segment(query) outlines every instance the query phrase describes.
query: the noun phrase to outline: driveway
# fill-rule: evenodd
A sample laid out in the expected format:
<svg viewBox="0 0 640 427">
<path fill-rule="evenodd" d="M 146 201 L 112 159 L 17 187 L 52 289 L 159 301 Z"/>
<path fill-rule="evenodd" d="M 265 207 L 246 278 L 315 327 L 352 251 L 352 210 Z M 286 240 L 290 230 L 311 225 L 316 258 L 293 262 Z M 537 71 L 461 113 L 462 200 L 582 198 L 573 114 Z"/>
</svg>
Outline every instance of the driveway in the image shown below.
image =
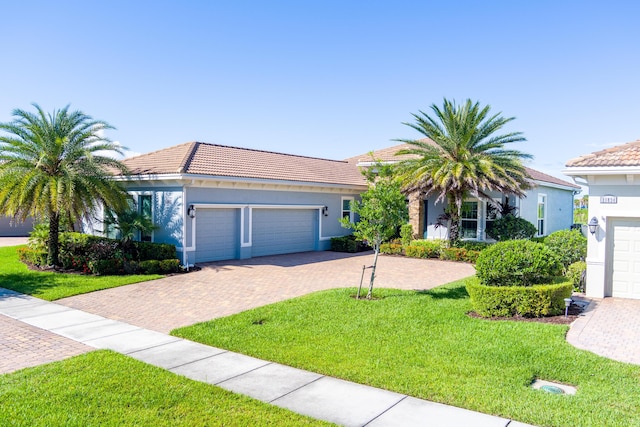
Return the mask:
<svg viewBox="0 0 640 427">
<path fill-rule="evenodd" d="M 105 290 L 58 300 L 57 303 L 160 332 L 166 333 L 175 328 L 229 315 L 253 308 L 322 290 L 341 287 L 356 287 L 360 282 L 363 266 L 369 266 L 373 259 L 372 253 L 354 254 L 337 253 L 328 251 L 284 255 L 202 264 L 200 271 L 167 277 L 162 279 Z M 378 263 L 375 286 L 403 289 L 428 289 L 472 275 L 476 272 L 471 264 L 432 260 L 425 260 L 400 257 L 380 256 Z M 367 285 L 371 269 L 366 269 L 363 285 Z"/>
</svg>

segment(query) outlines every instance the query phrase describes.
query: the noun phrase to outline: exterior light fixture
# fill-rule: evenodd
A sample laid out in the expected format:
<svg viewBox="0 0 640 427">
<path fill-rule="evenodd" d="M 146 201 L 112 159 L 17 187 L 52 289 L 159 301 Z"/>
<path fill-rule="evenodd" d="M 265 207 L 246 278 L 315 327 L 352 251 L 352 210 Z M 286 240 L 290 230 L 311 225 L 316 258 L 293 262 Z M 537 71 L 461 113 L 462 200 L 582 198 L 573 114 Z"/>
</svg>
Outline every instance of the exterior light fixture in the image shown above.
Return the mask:
<svg viewBox="0 0 640 427">
<path fill-rule="evenodd" d="M 192 219 L 194 219 L 196 215 L 196 209 L 194 205 L 192 205 L 194 204 L 190 205 L 187 211 L 187 215 Z"/>
<path fill-rule="evenodd" d="M 572 299 L 570 298 L 566 298 L 564 299 L 565 305 L 565 317 L 567 317 L 568 313 L 568 309 L 572 301 Z"/>
<path fill-rule="evenodd" d="M 595 217 L 592 217 L 588 224 L 588 227 L 591 234 L 594 235 L 596 232 L 598 228 L 599 224 L 597 217 L 593 216 Z"/>
<path fill-rule="evenodd" d="M 323 206 L 322 208 L 322 212 L 323 216 L 327 217 L 329 215 L 328 206 Z"/>
</svg>

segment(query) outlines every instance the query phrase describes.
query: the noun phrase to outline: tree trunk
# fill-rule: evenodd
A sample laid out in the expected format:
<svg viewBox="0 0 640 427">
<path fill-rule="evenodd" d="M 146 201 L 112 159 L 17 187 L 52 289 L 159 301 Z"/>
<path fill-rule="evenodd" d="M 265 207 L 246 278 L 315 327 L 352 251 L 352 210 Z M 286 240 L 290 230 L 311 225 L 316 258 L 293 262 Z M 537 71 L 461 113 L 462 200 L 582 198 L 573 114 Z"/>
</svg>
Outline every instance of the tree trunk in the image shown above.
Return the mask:
<svg viewBox="0 0 640 427">
<path fill-rule="evenodd" d="M 380 243 L 376 243 L 374 249 L 374 261 L 372 267 L 372 272 L 371 274 L 369 288 L 368 293 L 366 297 L 367 299 L 371 299 L 372 297 L 372 292 L 374 283 L 376 267 L 377 263 L 380 245 Z"/>
<path fill-rule="evenodd" d="M 48 257 L 47 262 L 49 266 L 55 267 L 59 265 L 59 214 L 51 212 L 49 216 L 49 227 L 48 250 Z"/>
</svg>

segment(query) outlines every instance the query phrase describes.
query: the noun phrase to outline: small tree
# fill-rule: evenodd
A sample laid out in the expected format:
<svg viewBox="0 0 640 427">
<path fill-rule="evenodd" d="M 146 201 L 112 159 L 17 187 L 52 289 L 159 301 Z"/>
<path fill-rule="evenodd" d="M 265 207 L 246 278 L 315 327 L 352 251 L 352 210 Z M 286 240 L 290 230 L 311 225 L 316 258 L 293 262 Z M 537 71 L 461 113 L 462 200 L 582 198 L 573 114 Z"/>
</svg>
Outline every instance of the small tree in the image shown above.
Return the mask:
<svg viewBox="0 0 640 427">
<path fill-rule="evenodd" d="M 397 229 L 408 220 L 408 211 L 405 197 L 402 193 L 400 184 L 392 179 L 389 166 L 378 165 L 366 173 L 369 183 L 369 189 L 360 196 L 362 200 L 353 202 L 351 208 L 354 213 L 359 216 L 359 221 L 353 223 L 347 217 L 340 220 L 343 227 L 352 229 L 356 238 L 366 241 L 374 250 L 374 258 L 368 292 L 366 298 L 371 299 L 378 256 L 381 244 L 390 239 L 397 233 Z"/>
</svg>

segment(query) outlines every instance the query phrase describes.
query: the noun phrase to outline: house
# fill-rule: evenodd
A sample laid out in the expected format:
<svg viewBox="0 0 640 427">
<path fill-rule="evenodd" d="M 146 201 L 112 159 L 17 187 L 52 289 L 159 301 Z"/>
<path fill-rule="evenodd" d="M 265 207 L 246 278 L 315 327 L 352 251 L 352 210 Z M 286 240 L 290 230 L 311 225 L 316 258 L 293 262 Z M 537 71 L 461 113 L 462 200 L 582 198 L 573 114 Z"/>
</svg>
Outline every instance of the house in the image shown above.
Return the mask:
<svg viewBox="0 0 640 427">
<path fill-rule="evenodd" d="M 586 295 L 592 297 L 614 297 L 640 299 L 640 140 L 632 142 L 582 156 L 568 161 L 564 173 L 579 182 L 589 186 L 588 214 L 590 230 L 588 237 L 587 272 Z"/>
<path fill-rule="evenodd" d="M 581 187 L 572 183 L 556 178 L 530 168 L 526 168 L 533 185 L 524 198 L 519 198 L 498 193 L 492 194 L 496 202 L 507 202 L 517 208 L 519 216 L 537 226 L 539 236 L 544 236 L 558 230 L 570 228 L 573 223 L 573 197 Z M 444 239 L 448 236 L 446 227 L 437 226 L 439 216 L 444 213 L 445 203 L 436 203 L 436 195 L 425 199 L 409 196 L 409 216 L 415 235 L 429 239 Z M 487 240 L 486 231 L 488 224 L 495 219 L 495 214 L 487 202 L 470 196 L 464 203 L 462 213 L 462 237 L 468 239 Z M 397 156 L 396 153 L 402 149 L 409 148 L 409 144 L 402 144 L 347 159 L 350 163 L 360 167 L 370 167 L 378 161 L 385 163 L 394 163 L 407 159 L 408 155 Z"/>
<path fill-rule="evenodd" d="M 33 219 L 30 216 L 25 222 L 21 222 L 10 217 L 4 216 L 0 216 L 0 237 L 19 237 L 28 236 L 31 231 L 32 231 L 34 223 Z"/>
<path fill-rule="evenodd" d="M 341 227 L 338 219 L 344 216 L 354 218 L 349 206 L 368 186 L 357 168 L 345 161 L 330 160 L 198 142 L 190 142 L 123 160 L 131 173 L 128 177 L 120 176 L 142 213 L 149 215 L 160 228 L 140 239 L 175 244 L 184 264 L 231 259 L 244 259 L 258 256 L 330 249 L 330 237 L 350 234 L 349 230 Z"/>
</svg>

